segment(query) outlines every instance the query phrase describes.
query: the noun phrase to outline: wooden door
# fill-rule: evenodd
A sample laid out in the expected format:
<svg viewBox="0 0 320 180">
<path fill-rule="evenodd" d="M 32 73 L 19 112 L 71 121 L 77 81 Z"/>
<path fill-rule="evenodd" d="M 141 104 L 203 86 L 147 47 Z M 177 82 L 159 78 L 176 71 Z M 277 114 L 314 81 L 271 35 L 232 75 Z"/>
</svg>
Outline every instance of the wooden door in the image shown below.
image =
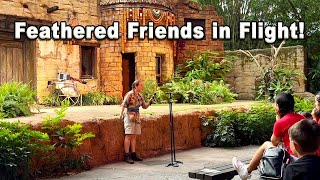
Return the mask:
<svg viewBox="0 0 320 180">
<path fill-rule="evenodd" d="M 34 44 L 32 41 L 24 40 L 14 40 L 13 33 L 3 32 L 0 31 L 0 85 L 8 82 L 15 81 L 19 82 L 30 83 L 31 87 L 35 87 L 35 83 L 36 76 L 35 78 L 34 49 Z"/>
<path fill-rule="evenodd" d="M 129 73 L 130 75 L 129 66 L 129 60 L 125 59 L 123 59 L 122 68 L 123 68 L 122 72 L 123 82 L 122 81 L 123 89 L 123 98 L 127 92 L 130 91 L 129 80 Z"/>
<path fill-rule="evenodd" d="M 134 82 L 135 78 L 135 55 L 131 53 L 127 53 L 129 54 L 123 54 L 122 59 L 122 74 L 123 80 L 122 78 L 123 92 L 122 91 L 123 98 L 127 92 L 131 90 L 131 84 Z"/>
</svg>

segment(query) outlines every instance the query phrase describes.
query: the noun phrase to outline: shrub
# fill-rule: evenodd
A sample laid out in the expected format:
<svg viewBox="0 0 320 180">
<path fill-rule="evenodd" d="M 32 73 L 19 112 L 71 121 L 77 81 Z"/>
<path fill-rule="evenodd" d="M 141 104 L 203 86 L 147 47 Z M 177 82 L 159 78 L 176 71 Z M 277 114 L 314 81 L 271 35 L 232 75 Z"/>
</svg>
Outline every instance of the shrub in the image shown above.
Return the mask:
<svg viewBox="0 0 320 180">
<path fill-rule="evenodd" d="M 81 145 L 83 141 L 89 138 L 95 137 L 94 133 L 82 133 L 82 125 L 77 123 L 63 127 L 60 124 L 63 118 L 65 117 L 67 108 L 69 105 L 69 103 L 63 103 L 61 110 L 54 110 L 57 115 L 56 117 L 51 117 L 49 116 L 43 120 L 42 130 L 49 135 L 50 140 L 55 149 L 59 149 L 65 152 L 62 161 L 54 160 L 54 157 L 49 157 L 52 159 L 48 162 L 45 161 L 43 169 L 46 169 L 46 173 L 50 172 L 54 172 L 55 170 L 60 171 L 68 171 L 68 170 L 86 166 L 86 160 L 89 156 L 84 154 L 79 157 L 74 157 L 72 152 Z"/>
<path fill-rule="evenodd" d="M 185 81 L 179 80 L 181 81 L 172 81 L 171 83 L 167 83 L 162 89 L 162 95 L 160 92 L 159 94 L 164 96 L 159 99 L 166 99 L 167 95 L 163 91 L 171 92 L 173 94 L 173 98 L 177 100 L 178 103 L 183 103 L 206 104 L 214 104 L 224 102 L 232 102 L 236 96 L 236 94 L 231 93 L 227 85 L 223 83 L 223 81 L 204 82 L 201 80 L 191 80 L 193 81 L 183 80 Z"/>
<path fill-rule="evenodd" d="M 275 112 L 273 107 L 271 103 L 260 103 L 255 105 L 249 109 L 235 109 L 220 111 L 216 117 L 203 118 L 204 126 L 211 126 L 212 132 L 205 139 L 203 143 L 205 146 L 212 147 L 216 146 L 225 147 L 231 147 L 248 145 L 253 144 L 257 144 L 259 145 L 270 138 L 272 134 L 273 126 L 275 122 Z"/>
<path fill-rule="evenodd" d="M 103 105 L 106 99 L 106 95 L 100 92 L 90 92 L 87 94 L 83 95 L 83 105 L 88 105 L 86 106 L 95 105 Z"/>
<path fill-rule="evenodd" d="M 49 95 L 44 98 L 42 104 L 46 106 L 53 107 L 61 106 L 61 102 L 58 95 L 55 93 L 53 93 Z"/>
<path fill-rule="evenodd" d="M 108 96 L 101 92 L 90 92 L 87 94 L 83 95 L 83 100 L 82 98 L 83 104 L 83 105 L 88 106 L 107 105 L 112 105 L 120 103 L 118 97 Z M 59 99 L 59 97 L 55 92 L 49 95 L 50 96 L 45 97 L 42 103 L 43 105 L 48 106 L 52 106 L 54 107 L 61 106 L 61 99 Z"/>
<path fill-rule="evenodd" d="M 156 81 L 154 80 L 147 80 L 145 81 L 144 82 L 144 88 L 142 92 L 141 93 L 145 99 L 146 101 L 150 99 L 154 94 L 155 93 L 157 92 L 159 87 L 158 86 Z"/>
<path fill-rule="evenodd" d="M 189 80 L 193 80 L 195 79 L 212 82 L 212 81 L 217 80 L 224 80 L 226 74 L 230 71 L 233 66 L 233 61 L 236 60 L 232 57 L 222 57 L 219 53 L 210 51 L 205 51 L 207 52 L 202 52 L 196 55 L 190 60 L 189 59 L 186 63 L 187 72 L 185 77 Z"/>
<path fill-rule="evenodd" d="M 83 95 L 83 105 L 91 106 L 92 105 L 108 105 L 117 104 L 119 103 L 119 99 L 116 97 L 114 97 L 108 96 L 101 92 L 90 92 L 87 94 Z"/>
<path fill-rule="evenodd" d="M 314 107 L 314 100 L 309 98 L 304 98 L 294 97 L 295 99 L 295 111 L 299 113 L 302 112 L 307 112 L 311 113 Z"/>
<path fill-rule="evenodd" d="M 294 82 L 299 82 L 299 78 L 302 79 L 306 77 L 299 71 L 285 67 L 278 67 L 273 70 L 266 70 L 264 74 L 260 77 L 261 81 L 261 84 L 258 89 L 257 94 L 257 99 L 268 99 L 272 101 L 276 95 L 280 93 L 281 92 L 287 92 L 292 93 L 292 90 Z"/>
<path fill-rule="evenodd" d="M 9 82 L 11 83 L 6 83 L 0 86 L 0 117 L 5 118 L 11 118 L 19 116 L 26 116 L 31 115 L 31 111 L 30 109 L 31 105 L 33 105 L 35 101 L 33 97 L 35 94 L 35 92 L 31 90 L 27 84 L 24 84 L 16 82 Z"/>
<path fill-rule="evenodd" d="M 120 103 L 118 102 L 120 102 L 118 97 L 114 96 L 106 96 L 105 99 L 104 105 L 115 105 Z"/>
<path fill-rule="evenodd" d="M 0 122 L 0 167 L 1 171 L 0 175 L 0 179 L 29 179 L 31 172 L 31 160 L 33 155 L 38 153 L 41 151 L 46 151 L 52 149 L 52 146 L 44 145 L 44 143 L 49 141 L 49 138 L 47 134 L 38 131 L 30 130 L 29 126 L 21 124 L 20 122 L 11 123 L 7 122 Z"/>
</svg>

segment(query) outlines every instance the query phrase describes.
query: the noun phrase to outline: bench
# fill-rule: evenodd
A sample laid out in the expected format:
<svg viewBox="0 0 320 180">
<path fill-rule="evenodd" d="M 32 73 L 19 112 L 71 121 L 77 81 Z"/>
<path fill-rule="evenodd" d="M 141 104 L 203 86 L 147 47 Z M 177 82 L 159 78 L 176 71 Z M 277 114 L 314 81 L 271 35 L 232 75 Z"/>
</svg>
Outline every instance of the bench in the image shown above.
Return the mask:
<svg viewBox="0 0 320 180">
<path fill-rule="evenodd" d="M 189 177 L 194 179 L 209 180 L 230 180 L 235 177 L 234 176 L 238 175 L 232 164 L 230 163 L 231 164 L 208 167 L 201 169 L 189 172 Z M 251 159 L 245 159 L 241 161 L 246 164 L 249 164 L 250 160 Z"/>
</svg>

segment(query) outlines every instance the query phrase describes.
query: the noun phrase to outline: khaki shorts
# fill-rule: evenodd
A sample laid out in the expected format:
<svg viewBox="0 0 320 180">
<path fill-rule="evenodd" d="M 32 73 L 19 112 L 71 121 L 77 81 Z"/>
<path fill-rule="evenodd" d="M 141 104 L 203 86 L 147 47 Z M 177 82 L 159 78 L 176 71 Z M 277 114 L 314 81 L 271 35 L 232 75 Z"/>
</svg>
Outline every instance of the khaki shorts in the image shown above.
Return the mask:
<svg viewBox="0 0 320 180">
<path fill-rule="evenodd" d="M 129 134 L 140 135 L 141 133 L 141 124 L 138 122 L 132 122 L 130 121 L 128 116 L 125 113 L 124 122 L 124 126 L 125 134 Z"/>
</svg>

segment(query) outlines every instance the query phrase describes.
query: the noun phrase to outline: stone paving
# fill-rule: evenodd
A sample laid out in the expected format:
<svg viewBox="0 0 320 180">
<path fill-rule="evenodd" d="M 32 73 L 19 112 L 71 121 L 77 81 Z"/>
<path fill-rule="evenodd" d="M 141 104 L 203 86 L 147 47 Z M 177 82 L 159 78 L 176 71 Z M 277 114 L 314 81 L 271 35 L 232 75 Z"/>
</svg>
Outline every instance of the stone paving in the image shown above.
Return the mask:
<svg viewBox="0 0 320 180">
<path fill-rule="evenodd" d="M 119 105 L 106 105 L 104 106 L 77 106 L 69 107 L 67 111 L 66 119 L 78 122 L 94 120 L 95 119 L 103 119 L 105 120 L 110 119 L 114 119 L 120 116 L 121 108 Z M 232 103 L 226 103 L 211 105 L 201 105 L 179 104 L 173 104 L 173 111 L 176 115 L 176 113 L 189 113 L 195 111 L 220 110 L 224 108 L 239 107 L 248 107 L 258 101 L 236 101 Z M 19 120 L 23 122 L 29 123 L 37 123 L 41 121 L 45 117 L 49 115 L 53 116 L 55 115 L 54 111 L 58 108 L 52 108 L 40 107 L 39 111 L 35 109 L 33 110 L 35 114 L 31 116 L 27 117 L 21 117 L 9 119 L 6 119 L 6 121 L 14 121 Z M 168 114 L 169 109 L 167 104 L 155 104 L 145 110 L 141 109 L 142 116 L 150 116 Z"/>
<path fill-rule="evenodd" d="M 168 154 L 154 158 L 146 159 L 140 163 L 136 163 L 132 165 L 122 162 L 110 164 L 93 169 L 89 171 L 72 176 L 59 178 L 62 180 L 110 180 L 116 179 L 119 180 L 185 180 L 190 179 L 188 176 L 188 172 L 194 170 L 200 169 L 205 167 L 231 163 L 232 157 L 236 156 L 240 158 L 250 158 L 258 148 L 257 146 L 245 146 L 247 147 L 231 148 L 206 148 L 206 147 L 180 152 L 178 152 L 176 157 L 178 161 L 184 161 L 179 167 L 165 167 L 170 161 L 170 154 Z M 259 179 L 256 171 L 251 179 Z M 234 180 L 239 180 L 239 176 L 235 176 Z"/>
</svg>

